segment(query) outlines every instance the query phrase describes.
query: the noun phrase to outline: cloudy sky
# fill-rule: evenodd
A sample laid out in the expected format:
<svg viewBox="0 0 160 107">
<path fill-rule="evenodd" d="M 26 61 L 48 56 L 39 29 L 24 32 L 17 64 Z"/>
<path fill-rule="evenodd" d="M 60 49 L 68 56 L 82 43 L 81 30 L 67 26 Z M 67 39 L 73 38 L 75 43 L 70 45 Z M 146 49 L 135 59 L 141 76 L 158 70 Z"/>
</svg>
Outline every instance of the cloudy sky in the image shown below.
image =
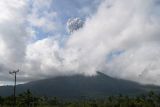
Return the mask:
<svg viewBox="0 0 160 107">
<path fill-rule="evenodd" d="M 9 84 L 12 82 L 13 78 L 8 72 L 13 70 L 20 69 L 21 71 L 18 75 L 18 82 L 26 82 L 55 76 L 81 74 L 88 76 L 92 76 L 96 75 L 96 71 L 100 71 L 110 76 L 134 81 L 145 84 L 151 84 L 160 85 L 160 0 L 0 0 L 0 85 Z"/>
</svg>

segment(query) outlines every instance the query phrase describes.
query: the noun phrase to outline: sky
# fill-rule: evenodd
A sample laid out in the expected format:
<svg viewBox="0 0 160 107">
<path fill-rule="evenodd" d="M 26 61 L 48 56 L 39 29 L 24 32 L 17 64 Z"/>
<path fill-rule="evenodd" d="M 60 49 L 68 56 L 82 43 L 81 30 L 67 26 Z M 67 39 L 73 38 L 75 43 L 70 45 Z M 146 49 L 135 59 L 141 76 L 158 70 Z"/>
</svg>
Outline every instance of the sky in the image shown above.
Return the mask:
<svg viewBox="0 0 160 107">
<path fill-rule="evenodd" d="M 160 35 L 160 0 L 1 0 L 0 3 L 0 85 L 12 84 L 13 76 L 8 73 L 10 71 L 20 69 L 20 71 L 17 76 L 17 79 L 19 83 L 59 76 L 64 75 L 68 76 L 70 75 L 81 74 L 87 76 L 95 76 L 97 71 L 102 72 L 112 77 L 133 81 L 144 84 L 149 84 L 160 85 Z"/>
</svg>

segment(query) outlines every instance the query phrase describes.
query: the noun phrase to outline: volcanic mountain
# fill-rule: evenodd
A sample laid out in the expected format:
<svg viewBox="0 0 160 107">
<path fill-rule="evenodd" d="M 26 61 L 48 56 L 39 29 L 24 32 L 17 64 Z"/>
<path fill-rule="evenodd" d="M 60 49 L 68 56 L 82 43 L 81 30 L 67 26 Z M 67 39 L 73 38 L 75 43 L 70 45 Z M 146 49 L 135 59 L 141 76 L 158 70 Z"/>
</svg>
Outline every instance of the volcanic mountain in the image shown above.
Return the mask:
<svg viewBox="0 0 160 107">
<path fill-rule="evenodd" d="M 98 71 L 96 76 L 85 76 L 81 75 L 65 76 L 54 77 L 52 78 L 41 80 L 30 82 L 25 84 L 17 85 L 17 93 L 20 93 L 29 89 L 36 95 L 43 96 L 48 96 L 66 98 L 79 98 L 83 96 L 89 97 L 100 98 L 112 95 L 124 94 L 125 95 L 135 95 L 145 93 L 151 90 L 153 91 L 157 91 L 160 90 L 160 87 L 156 86 L 148 85 L 143 85 L 133 82 L 126 80 L 119 79 L 110 77 Z M 13 87 L 11 86 L 1 86 L 0 89 L 0 96 L 7 96 L 12 95 L 13 91 Z"/>
</svg>

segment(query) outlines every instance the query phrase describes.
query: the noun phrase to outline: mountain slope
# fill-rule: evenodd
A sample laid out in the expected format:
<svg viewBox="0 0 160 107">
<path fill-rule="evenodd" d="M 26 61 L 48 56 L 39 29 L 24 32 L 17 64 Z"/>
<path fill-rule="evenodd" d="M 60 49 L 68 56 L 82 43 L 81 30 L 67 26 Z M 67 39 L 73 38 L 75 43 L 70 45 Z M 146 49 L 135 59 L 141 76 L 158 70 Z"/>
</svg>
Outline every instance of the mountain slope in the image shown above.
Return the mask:
<svg viewBox="0 0 160 107">
<path fill-rule="evenodd" d="M 156 91 L 160 89 L 160 87 L 150 86 L 144 86 L 134 82 L 118 79 L 112 78 L 102 73 L 98 72 L 99 73 L 95 76 L 87 77 L 82 75 L 66 76 L 62 76 L 48 79 L 31 82 L 26 84 L 18 85 L 17 88 L 17 92 L 19 93 L 24 91 L 27 89 L 29 89 L 37 95 L 51 96 L 55 96 L 65 98 L 77 98 L 82 96 L 97 97 L 104 97 L 110 95 L 125 94 L 134 95 L 140 93 L 144 93 L 148 91 L 149 90 L 156 90 Z M 7 87 L 3 86 L 4 87 L 0 87 L 0 95 L 4 96 L 13 94 L 12 93 L 12 87 L 10 86 Z"/>
</svg>

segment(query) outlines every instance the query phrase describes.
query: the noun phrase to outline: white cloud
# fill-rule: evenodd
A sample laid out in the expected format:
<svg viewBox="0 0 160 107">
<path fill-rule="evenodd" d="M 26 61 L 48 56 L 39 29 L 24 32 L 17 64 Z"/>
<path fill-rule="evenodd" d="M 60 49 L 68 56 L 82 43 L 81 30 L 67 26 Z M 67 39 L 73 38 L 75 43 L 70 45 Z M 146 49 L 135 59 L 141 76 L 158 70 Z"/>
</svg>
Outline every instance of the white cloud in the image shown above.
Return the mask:
<svg viewBox="0 0 160 107">
<path fill-rule="evenodd" d="M 40 40 L 32 44 L 28 45 L 27 49 L 26 58 L 26 59 L 28 63 L 26 63 L 28 69 L 29 67 L 30 69 L 31 74 L 34 73 L 36 74 L 38 72 L 32 72 L 33 70 L 38 71 L 40 72 L 38 73 L 43 73 L 45 75 L 50 75 L 50 70 L 54 70 L 55 68 L 59 68 L 60 66 L 59 61 L 57 61 L 57 59 L 55 55 L 58 50 L 59 52 L 59 47 L 57 43 L 57 41 L 54 41 L 56 40 L 49 38 L 45 38 L 47 39 Z"/>
<path fill-rule="evenodd" d="M 159 67 L 156 66 L 159 64 L 159 58 L 156 53 L 159 49 L 159 38 L 160 30 L 159 32 L 160 25 L 159 14 L 158 16 L 155 7 L 160 6 L 156 4 L 154 0 L 145 1 L 143 0 L 139 1 L 135 0 L 130 1 L 124 0 L 120 0 L 110 1 L 106 0 L 99 8 L 97 14 L 87 21 L 83 29 L 73 34 L 70 38 L 67 44 L 67 47 L 72 48 L 79 50 L 76 54 L 78 54 L 77 60 L 80 64 L 84 71 L 93 73 L 97 70 L 101 70 L 105 73 L 118 78 L 128 79 L 142 83 L 147 83 L 160 84 L 160 81 L 156 75 L 159 75 Z M 111 53 L 117 50 L 124 50 L 124 52 L 117 56 L 113 61 L 109 62 L 106 61 L 106 57 Z M 143 73 L 146 68 L 149 70 L 148 73 L 143 76 L 139 77 L 139 75 Z M 135 54 L 133 60 L 130 60 L 128 57 L 133 54 Z M 152 64 L 151 69 L 148 65 Z M 154 58 L 154 64 L 152 61 Z"/>
<path fill-rule="evenodd" d="M 31 4 L 30 7 L 29 12 L 30 14 L 28 16 L 28 20 L 30 27 L 35 28 L 36 28 L 43 31 L 47 33 L 48 32 L 52 32 L 56 30 L 57 28 L 58 30 L 57 22 L 56 24 L 54 20 L 56 19 L 57 15 L 57 13 L 53 11 L 51 7 L 52 7 L 52 2 L 54 1 L 50 0 L 30 0 L 29 4 L 30 3 Z M 37 30 L 34 31 L 37 32 Z"/>
<path fill-rule="evenodd" d="M 27 34 L 25 24 L 25 20 L 26 22 L 25 16 L 27 12 L 26 7 L 27 9 L 27 5 L 25 1 L 21 0 L 11 0 L 13 1 L 7 0 L 1 0 L 0 3 L 0 60 L 0 80 L 6 81 L 10 81 L 11 78 L 8 75 L 9 70 L 13 69 L 17 69 L 24 61 L 26 44 L 29 37 Z"/>
<path fill-rule="evenodd" d="M 86 19 L 85 25 L 80 29 L 69 35 L 62 47 L 59 41 L 64 38 L 57 38 L 54 34 L 54 37 L 47 37 L 38 41 L 30 42 L 31 38 L 30 34 L 38 36 L 34 27 L 37 27 L 46 32 L 54 31 L 56 25 L 55 24 L 54 19 L 58 14 L 54 11 L 49 11 L 52 3 L 52 0 L 46 2 L 42 2 L 43 0 L 30 1 L 33 7 L 30 11 L 29 17 L 26 11 L 29 8 L 28 3 L 20 0 L 13 0 L 13 2 L 5 2 L 8 0 L 2 0 L 0 3 L 0 10 L 2 14 L 0 17 L 0 59 L 4 59 L 0 61 L 0 70 L 2 71 L 0 74 L 1 80 L 10 80 L 10 77 L 5 76 L 7 70 L 18 68 L 22 69 L 19 77 L 20 81 L 27 81 L 35 79 L 44 78 L 51 76 L 80 74 L 91 75 L 95 75 L 97 70 L 99 70 L 111 76 L 136 81 L 142 83 L 151 83 L 160 85 L 160 80 L 158 77 L 160 74 L 159 70 L 160 58 L 159 54 L 160 52 L 159 46 L 160 46 L 159 40 L 160 28 L 160 15 L 157 9 L 159 9 L 160 5 L 156 4 L 156 0 L 117 0 L 105 0 L 99 7 L 97 12 L 91 17 Z M 111 54 L 114 54 L 114 57 L 107 61 Z M 29 27 L 24 24 L 28 20 Z M 116 53 L 117 51 L 121 51 L 121 53 Z"/>
<path fill-rule="evenodd" d="M 26 6 L 24 1 L 18 0 L 19 1 L 15 0 L 11 1 L 7 0 L 2 0 L 0 3 L 1 6 L 0 10 L 2 13 L 2 15 L 0 15 L 0 20 L 1 18 L 0 25 L 0 38 L 1 44 L 0 48 L 2 57 L 2 59 L 5 59 L 5 62 L 10 63 L 15 62 L 16 63 L 23 61 L 25 53 L 25 44 L 28 37 L 26 32 L 25 29 L 24 22 L 25 24 L 24 14 L 26 13 L 25 8 Z"/>
</svg>

